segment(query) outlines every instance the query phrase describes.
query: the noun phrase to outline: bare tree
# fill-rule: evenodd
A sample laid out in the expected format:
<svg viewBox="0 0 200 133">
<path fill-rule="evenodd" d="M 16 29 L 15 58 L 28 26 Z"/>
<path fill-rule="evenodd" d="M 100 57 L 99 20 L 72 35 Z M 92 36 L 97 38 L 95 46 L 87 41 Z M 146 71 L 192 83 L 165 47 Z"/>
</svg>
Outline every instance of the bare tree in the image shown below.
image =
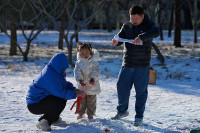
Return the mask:
<svg viewBox="0 0 200 133">
<path fill-rule="evenodd" d="M 188 3 L 190 10 L 192 23 L 193 27 L 194 37 L 194 43 L 195 43 L 199 42 L 197 40 L 197 30 L 198 24 L 200 23 L 200 19 L 198 23 L 198 7 L 197 9 L 198 4 L 198 0 L 193 0 L 193 7 L 192 5 L 192 1 L 191 0 L 187 0 L 188 2 Z"/>
<path fill-rule="evenodd" d="M 182 3 L 181 5 L 181 0 L 174 0 L 175 15 L 175 19 L 174 34 L 174 45 L 177 47 L 181 47 L 181 7 Z"/>
<path fill-rule="evenodd" d="M 58 49 L 63 49 L 63 42 L 64 34 L 63 34 L 66 27 L 66 17 L 67 19 L 66 14 L 66 10 L 64 10 L 60 20 L 61 21 L 60 30 L 62 32 L 59 32 L 59 36 Z"/>
<path fill-rule="evenodd" d="M 9 16 L 10 24 L 11 33 L 10 40 L 10 51 L 9 55 L 12 56 L 13 55 L 17 55 L 17 31 L 16 20 L 16 16 L 15 18 L 14 14 L 10 14 Z"/>
<path fill-rule="evenodd" d="M 160 36 L 160 40 L 164 40 L 163 29 L 163 24 L 166 20 L 167 22 L 167 18 L 169 7 L 170 9 L 170 4 L 168 4 L 169 0 L 152 0 L 150 1 L 146 0 L 142 0 L 142 5 L 144 6 L 145 10 L 149 15 L 154 22 L 157 22 L 157 24 L 159 28 Z"/>
<path fill-rule="evenodd" d="M 17 54 L 17 29 L 16 25 L 17 17 L 13 9 L 9 6 L 7 1 L 0 1 L 1 4 L 0 9 L 0 23 L 1 31 L 5 33 L 10 39 L 10 46 L 9 55 L 12 56 Z M 12 1 L 14 5 L 15 4 L 17 7 L 18 1 Z M 8 32 L 8 27 L 10 30 L 10 35 Z"/>
<path fill-rule="evenodd" d="M 108 32 L 112 32 L 112 27 L 111 22 L 112 24 L 111 20 L 112 22 L 111 16 L 112 18 L 112 11 L 111 13 L 112 7 L 111 9 L 112 4 L 111 6 L 112 2 L 113 1 L 107 1 L 104 7 L 105 11 L 106 21 L 106 25 Z"/>
<path fill-rule="evenodd" d="M 169 7 L 170 11 L 169 23 L 168 28 L 168 37 L 171 37 L 171 33 L 173 26 L 174 10 L 174 7 L 173 0 L 171 1 L 173 2 L 169 4 L 170 9 Z"/>
<path fill-rule="evenodd" d="M 67 46 L 68 52 L 68 56 L 69 64 L 72 66 L 74 66 L 74 64 L 72 60 L 72 55 L 73 43 L 74 43 L 73 41 L 77 34 L 84 28 L 89 24 L 90 24 L 94 17 L 100 7 L 101 6 L 102 6 L 105 1 L 105 0 L 92 1 L 93 4 L 96 4 L 93 9 L 89 17 L 87 17 L 84 21 L 83 19 L 83 24 L 80 25 L 80 24 L 77 25 L 77 29 L 72 32 L 71 37 L 69 33 L 71 29 L 69 28 L 73 27 L 74 19 L 75 12 L 76 12 L 79 6 L 83 1 L 84 0 L 69 0 L 66 4 L 65 2 L 66 6 L 62 9 L 65 9 L 67 13 L 68 19 L 68 23 L 66 29 L 67 30 L 63 33 L 65 42 Z M 55 18 L 50 14 L 48 13 L 46 9 L 43 8 L 42 11 L 45 15 L 50 17 L 55 23 Z M 63 32 L 57 26 L 56 27 L 59 32 Z M 44 5 L 39 5 L 41 6 L 37 6 L 37 8 L 39 8 Z M 40 4 L 42 4 L 41 2 Z"/>
<path fill-rule="evenodd" d="M 158 14 L 159 10 L 159 8 L 157 0 L 141 0 L 143 6 L 148 15 L 149 15 L 154 22 L 156 22 L 156 18 Z"/>
<path fill-rule="evenodd" d="M 160 36 L 160 40 L 164 40 L 163 31 L 162 24 L 159 23 L 161 23 L 162 11 L 162 1 L 159 1 L 158 4 L 158 20 L 159 28 Z"/>
<path fill-rule="evenodd" d="M 28 60 L 28 55 L 30 48 L 31 43 L 40 33 L 42 31 L 51 23 L 52 23 L 51 19 L 49 19 L 49 16 L 44 15 L 44 14 L 40 9 L 36 8 L 35 4 L 36 5 L 41 5 L 41 3 L 43 3 L 41 8 L 48 10 L 51 15 L 56 19 L 60 17 L 60 11 L 58 15 L 58 10 L 60 6 L 60 5 L 65 6 L 62 2 L 63 1 L 55 0 L 56 1 L 40 0 L 36 1 L 32 0 L 27 1 L 25 0 L 19 0 L 18 3 L 19 1 L 21 5 L 20 7 L 13 4 L 11 0 L 8 0 L 8 3 L 11 8 L 19 15 L 19 20 L 18 18 L 19 23 L 18 25 L 18 29 L 21 29 L 23 37 L 24 37 L 27 43 L 24 51 L 20 44 L 17 44 L 17 46 L 23 56 L 23 60 L 26 61 Z M 27 29 L 29 25 L 26 24 L 31 24 L 33 25 L 31 29 Z"/>
<path fill-rule="evenodd" d="M 106 0 L 101 0 L 96 3 L 96 6 L 95 6 L 93 11 L 89 17 L 85 20 L 84 19 L 83 25 L 77 25 L 77 29 L 75 30 L 74 31 L 69 40 L 68 38 L 70 29 L 70 25 L 73 17 L 74 15 L 74 13 L 78 5 L 79 3 L 80 5 L 81 0 L 79 1 L 75 0 L 75 4 L 73 5 L 75 5 L 73 11 L 71 12 L 70 19 L 67 32 L 65 34 L 64 38 L 67 45 L 68 50 L 68 54 L 69 62 L 73 67 L 74 65 L 74 64 L 72 60 L 72 55 L 73 41 L 74 37 L 84 28 L 88 25 L 90 24 L 94 17 L 96 13 L 100 7 L 105 1 Z M 67 10 L 68 14 L 70 14 L 69 9 L 68 12 Z"/>
</svg>

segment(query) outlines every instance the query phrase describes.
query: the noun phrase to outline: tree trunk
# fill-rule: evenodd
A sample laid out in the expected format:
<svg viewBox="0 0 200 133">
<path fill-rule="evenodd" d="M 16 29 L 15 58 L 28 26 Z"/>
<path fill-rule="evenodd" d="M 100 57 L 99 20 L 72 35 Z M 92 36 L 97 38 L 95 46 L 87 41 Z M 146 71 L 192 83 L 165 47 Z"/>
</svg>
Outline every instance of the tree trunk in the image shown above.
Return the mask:
<svg viewBox="0 0 200 133">
<path fill-rule="evenodd" d="M 5 32 L 5 29 L 0 26 L 0 31 L 1 33 Z M 1 22 L 0 23 L 2 23 L 3 26 L 4 24 L 4 22 Z"/>
<path fill-rule="evenodd" d="M 78 29 L 79 16 L 78 15 L 75 19 L 74 30 L 77 31 Z M 78 35 L 78 31 L 76 35 L 75 33 L 75 39 L 77 43 L 79 40 Z"/>
<path fill-rule="evenodd" d="M 174 7 L 173 5 L 170 13 L 170 20 L 168 28 L 168 37 L 171 37 L 171 33 L 173 25 L 173 20 L 174 16 L 173 18 L 174 14 Z"/>
<path fill-rule="evenodd" d="M 116 24 L 116 30 L 119 30 L 120 28 L 120 21 L 117 17 Z"/>
<path fill-rule="evenodd" d="M 28 54 L 30 49 L 31 41 L 29 39 L 27 42 L 26 50 L 23 54 L 23 61 L 28 61 Z"/>
<path fill-rule="evenodd" d="M 181 28 L 188 29 L 190 30 L 191 29 L 193 25 L 192 26 L 192 21 L 193 17 L 190 15 L 192 14 L 191 11 L 192 10 L 193 13 L 193 9 L 194 8 L 190 9 L 188 5 L 185 5 L 184 10 L 183 9 L 184 21 L 183 19 L 184 23 L 184 27 Z"/>
<path fill-rule="evenodd" d="M 61 24 L 60 29 L 59 36 L 58 49 L 63 49 L 63 43 L 64 33 L 66 25 L 66 11 L 65 9 L 61 17 Z"/>
<path fill-rule="evenodd" d="M 11 16 L 10 17 L 10 22 L 11 20 L 10 27 L 11 32 L 10 45 L 10 53 L 9 54 L 10 56 L 17 55 L 17 28 L 15 24 L 15 19 L 13 15 Z"/>
<path fill-rule="evenodd" d="M 75 31 L 79 30 L 78 29 L 78 20 L 76 20 L 74 27 Z M 78 35 L 78 31 L 77 34 L 76 33 L 75 38 L 76 42 L 80 41 L 79 40 Z"/>
<path fill-rule="evenodd" d="M 174 45 L 177 47 L 181 47 L 181 9 L 180 4 L 181 6 L 181 0 L 175 0 L 175 5 L 174 3 L 175 7 L 175 23 L 174 38 Z"/>
<path fill-rule="evenodd" d="M 111 19 L 111 14 L 110 16 L 111 12 L 111 3 L 109 2 L 108 1 L 105 7 L 105 12 L 106 20 L 106 24 L 108 32 L 112 32 Z"/>
<path fill-rule="evenodd" d="M 193 28 L 194 34 L 194 43 L 198 43 L 197 38 L 197 24 L 194 24 Z"/>
<path fill-rule="evenodd" d="M 68 51 L 68 59 L 69 63 L 73 68 L 75 65 L 72 60 L 72 51 L 73 41 L 70 41 L 70 44 L 67 45 Z"/>
<path fill-rule="evenodd" d="M 193 23 L 194 37 L 194 43 L 195 43 L 199 42 L 197 40 L 197 28 L 198 14 L 198 10 L 197 6 L 198 4 L 198 0 L 194 0 L 194 16 L 193 20 L 194 18 Z"/>
<path fill-rule="evenodd" d="M 158 18 L 159 29 L 160 35 L 160 40 L 164 40 L 162 26 L 161 17 L 162 13 L 161 4 L 162 4 L 160 0 L 159 5 Z"/>
<path fill-rule="evenodd" d="M 103 30 L 104 29 L 103 22 L 104 18 L 103 20 L 103 14 L 99 14 L 99 24 L 100 30 Z M 104 11 L 99 11 L 102 12 Z"/>
<path fill-rule="evenodd" d="M 23 61 L 28 61 L 28 53 L 24 53 L 23 57 Z"/>
<path fill-rule="evenodd" d="M 104 26 L 103 28 L 103 11 L 104 10 L 100 9 L 98 14 L 96 16 L 97 23 L 99 23 L 99 29 L 102 30 L 103 30 Z"/>
<path fill-rule="evenodd" d="M 162 55 L 160 51 L 156 45 L 157 44 L 152 43 L 152 47 L 153 47 L 157 54 L 157 57 L 160 61 L 163 66 L 165 61 L 164 59 L 164 56 Z"/>
<path fill-rule="evenodd" d="M 115 30 L 119 30 L 120 28 L 120 13 L 119 6 L 120 6 L 117 2 L 116 0 L 114 3 L 115 4 L 111 6 L 115 6 L 115 7 L 114 11 L 111 11 L 115 13 L 115 17 L 114 15 L 115 19 Z"/>
<path fill-rule="evenodd" d="M 65 42 L 67 46 L 68 60 L 70 65 L 74 67 L 75 66 L 72 60 L 72 53 L 73 41 L 70 40 L 70 43 L 68 40 L 68 36 L 64 36 Z"/>
<path fill-rule="evenodd" d="M 87 16 L 87 9 L 86 11 L 85 6 L 82 6 L 83 19 L 84 20 L 86 20 Z"/>
</svg>

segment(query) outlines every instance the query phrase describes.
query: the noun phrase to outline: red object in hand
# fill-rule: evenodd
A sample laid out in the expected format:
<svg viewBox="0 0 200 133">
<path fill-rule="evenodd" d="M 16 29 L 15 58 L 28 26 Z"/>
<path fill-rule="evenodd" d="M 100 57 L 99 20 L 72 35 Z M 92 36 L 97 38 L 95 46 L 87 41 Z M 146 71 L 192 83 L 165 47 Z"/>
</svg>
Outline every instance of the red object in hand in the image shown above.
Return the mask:
<svg viewBox="0 0 200 133">
<path fill-rule="evenodd" d="M 94 81 L 89 83 L 92 85 L 94 85 Z"/>
<path fill-rule="evenodd" d="M 78 105 L 76 109 L 75 115 L 78 111 L 80 106 L 80 103 L 83 98 L 84 97 L 81 96 L 77 97 L 77 99 L 74 103 L 70 109 L 71 111 L 76 103 L 78 104 Z"/>
<path fill-rule="evenodd" d="M 82 83 L 79 84 L 82 86 L 86 86 L 86 84 Z"/>
</svg>

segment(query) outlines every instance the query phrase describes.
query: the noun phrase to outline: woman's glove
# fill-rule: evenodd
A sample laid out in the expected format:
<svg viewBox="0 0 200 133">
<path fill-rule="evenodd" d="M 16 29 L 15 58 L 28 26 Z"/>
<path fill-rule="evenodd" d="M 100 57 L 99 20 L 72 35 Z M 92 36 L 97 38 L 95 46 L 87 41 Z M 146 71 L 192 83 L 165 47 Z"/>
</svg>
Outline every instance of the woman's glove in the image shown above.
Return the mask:
<svg viewBox="0 0 200 133">
<path fill-rule="evenodd" d="M 89 83 L 92 85 L 94 85 L 95 82 L 93 78 L 91 78 Z"/>
</svg>

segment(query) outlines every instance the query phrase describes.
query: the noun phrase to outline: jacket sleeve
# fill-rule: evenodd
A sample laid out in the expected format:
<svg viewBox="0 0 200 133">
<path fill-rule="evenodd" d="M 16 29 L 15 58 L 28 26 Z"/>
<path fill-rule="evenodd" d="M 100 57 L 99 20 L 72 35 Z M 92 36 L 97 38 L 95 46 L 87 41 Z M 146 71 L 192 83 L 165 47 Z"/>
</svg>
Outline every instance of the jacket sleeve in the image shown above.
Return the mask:
<svg viewBox="0 0 200 133">
<path fill-rule="evenodd" d="M 143 41 L 149 40 L 155 38 L 159 36 L 159 30 L 157 26 L 152 22 L 149 22 L 148 26 L 149 28 L 149 30 L 145 32 L 138 35 L 139 38 Z"/>
<path fill-rule="evenodd" d="M 75 91 L 72 90 L 73 86 L 73 84 L 69 82 L 66 81 L 64 77 L 62 79 L 60 76 L 56 75 L 50 75 L 49 74 L 48 79 L 44 80 L 47 82 L 45 82 L 48 86 L 46 88 L 47 90 L 50 94 L 55 96 L 58 97 L 68 100 L 70 99 L 74 99 L 76 98 L 76 94 Z"/>
<path fill-rule="evenodd" d="M 83 75 L 81 71 L 80 66 L 78 62 L 77 61 L 74 69 L 74 74 L 76 81 L 83 80 Z"/>
<path fill-rule="evenodd" d="M 101 73 L 100 66 L 98 62 L 95 62 L 94 65 L 92 72 L 90 76 L 91 79 L 92 77 L 95 81 L 98 80 Z"/>
<path fill-rule="evenodd" d="M 65 80 L 66 89 L 67 88 L 68 88 L 72 90 L 75 88 L 73 84 L 70 82 Z"/>
</svg>

